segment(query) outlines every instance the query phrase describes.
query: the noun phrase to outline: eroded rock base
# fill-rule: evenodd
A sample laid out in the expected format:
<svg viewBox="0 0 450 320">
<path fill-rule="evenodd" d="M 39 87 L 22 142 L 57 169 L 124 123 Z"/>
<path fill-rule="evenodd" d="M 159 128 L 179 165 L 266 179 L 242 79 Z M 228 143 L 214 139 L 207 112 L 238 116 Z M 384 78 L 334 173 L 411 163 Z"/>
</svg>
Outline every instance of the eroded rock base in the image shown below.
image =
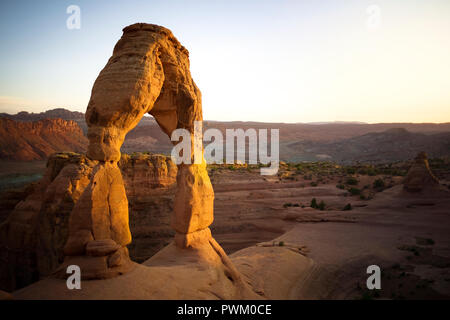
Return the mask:
<svg viewBox="0 0 450 320">
<path fill-rule="evenodd" d="M 112 240 L 108 239 L 109 240 L 94 240 L 89 242 L 86 246 L 86 255 L 78 256 L 67 256 L 62 264 L 52 276 L 58 278 L 65 279 L 72 274 L 67 272 L 69 266 L 74 265 L 80 268 L 82 280 L 105 279 L 121 275 L 132 270 L 135 265 L 130 259 L 129 256 L 128 249 L 119 245 Z"/>
</svg>

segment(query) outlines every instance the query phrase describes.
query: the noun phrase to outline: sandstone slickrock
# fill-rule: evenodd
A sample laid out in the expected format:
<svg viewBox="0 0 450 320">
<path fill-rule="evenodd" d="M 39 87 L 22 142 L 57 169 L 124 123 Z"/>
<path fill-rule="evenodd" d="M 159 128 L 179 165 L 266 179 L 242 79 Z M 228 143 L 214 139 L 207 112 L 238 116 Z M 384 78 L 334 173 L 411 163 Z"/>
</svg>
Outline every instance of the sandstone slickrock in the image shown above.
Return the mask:
<svg viewBox="0 0 450 320">
<path fill-rule="evenodd" d="M 430 169 L 426 153 L 421 151 L 416 157 L 413 164 L 409 170 L 407 175 L 404 180 L 404 189 L 408 192 L 419 192 L 425 189 L 430 188 L 434 188 L 439 187 L 439 182 L 437 178 L 433 174 Z"/>
</svg>

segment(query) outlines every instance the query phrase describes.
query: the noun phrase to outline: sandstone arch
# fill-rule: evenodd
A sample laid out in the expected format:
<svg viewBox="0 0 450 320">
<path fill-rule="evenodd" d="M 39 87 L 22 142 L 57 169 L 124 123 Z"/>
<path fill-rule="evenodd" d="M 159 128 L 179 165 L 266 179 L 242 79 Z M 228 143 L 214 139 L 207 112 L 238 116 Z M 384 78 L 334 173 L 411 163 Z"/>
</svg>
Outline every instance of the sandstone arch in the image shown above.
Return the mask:
<svg viewBox="0 0 450 320">
<path fill-rule="evenodd" d="M 136 126 L 146 112 L 153 115 L 163 131 L 170 136 L 174 129 L 181 128 L 189 130 L 192 136 L 194 132 L 194 121 L 202 121 L 201 93 L 193 81 L 189 69 L 189 54 L 168 29 L 157 25 L 138 23 L 124 28 L 122 37 L 115 46 L 112 56 L 95 81 L 86 113 L 89 144 L 87 156 L 93 162 L 90 183 L 75 206 L 71 214 L 69 224 L 69 237 L 64 250 L 67 257 L 83 257 L 77 263 L 86 265 L 86 270 L 93 270 L 84 278 L 98 278 L 111 276 L 123 272 L 128 260 L 126 245 L 132 241 L 128 223 L 128 204 L 121 174 L 117 164 L 120 159 L 120 148 L 128 132 Z M 209 228 L 213 220 L 213 207 L 214 193 L 206 169 L 204 158 L 201 164 L 182 164 L 178 166 L 177 182 L 178 186 L 171 226 L 176 230 L 175 242 L 178 247 L 185 248 L 198 242 L 213 241 Z"/>
</svg>

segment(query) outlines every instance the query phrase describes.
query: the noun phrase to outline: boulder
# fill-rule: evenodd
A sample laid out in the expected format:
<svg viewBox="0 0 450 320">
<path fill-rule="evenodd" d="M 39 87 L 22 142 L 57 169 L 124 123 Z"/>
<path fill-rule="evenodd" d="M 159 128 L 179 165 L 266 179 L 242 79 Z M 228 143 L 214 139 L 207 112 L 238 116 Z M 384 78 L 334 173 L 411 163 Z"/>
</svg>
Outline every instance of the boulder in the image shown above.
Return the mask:
<svg viewBox="0 0 450 320">
<path fill-rule="evenodd" d="M 109 239 L 104 239 L 106 240 L 93 240 L 86 244 L 86 254 L 90 256 L 107 256 L 114 253 L 119 249 L 122 247 L 113 240 Z"/>
</svg>

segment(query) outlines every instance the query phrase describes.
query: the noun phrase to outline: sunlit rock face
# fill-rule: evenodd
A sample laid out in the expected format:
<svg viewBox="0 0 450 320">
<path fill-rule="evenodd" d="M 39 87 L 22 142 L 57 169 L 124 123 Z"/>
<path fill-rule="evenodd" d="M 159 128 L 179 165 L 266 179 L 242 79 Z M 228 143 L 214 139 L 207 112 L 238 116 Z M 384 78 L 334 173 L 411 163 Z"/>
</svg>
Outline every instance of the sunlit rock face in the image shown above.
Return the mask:
<svg viewBox="0 0 450 320">
<path fill-rule="evenodd" d="M 80 232 L 78 236 L 82 239 L 78 248 L 67 243 L 69 232 L 69 219 L 72 211 L 91 181 L 91 176 L 97 161 L 92 161 L 84 155 L 75 153 L 56 153 L 49 157 L 46 171 L 42 179 L 37 183 L 28 187 L 29 193 L 10 213 L 8 218 L 0 226 L 0 259 L 5 263 L 0 264 L 0 289 L 11 291 L 22 287 L 50 274 L 63 262 L 65 245 L 71 254 L 87 251 L 86 244 L 94 239 L 90 229 Z M 143 205 L 139 201 L 143 199 L 145 194 L 153 193 L 158 194 L 176 184 L 177 167 L 168 156 L 136 153 L 132 155 L 123 154 L 119 165 L 125 186 L 126 196 L 131 202 L 129 207 Z M 156 213 L 158 208 L 154 208 L 150 221 L 160 221 Z M 111 260 L 112 265 L 120 263 L 120 255 L 116 254 Z M 149 254 L 135 249 L 134 254 L 138 256 Z M 135 216 L 134 227 L 138 229 L 139 218 Z M 134 215 L 139 215 L 138 209 Z M 122 250 L 122 254 L 127 253 Z"/>
<path fill-rule="evenodd" d="M 58 153 L 49 157 L 45 174 L 41 180 L 31 188 L 30 194 L 23 200 L 17 204 L 4 223 L 0 225 L 0 257 L 3 263 L 0 264 L 0 288 L 11 291 L 29 284 L 44 276 L 49 275 L 62 261 L 64 257 L 62 249 L 68 239 L 68 223 L 71 210 L 80 198 L 90 181 L 89 175 L 91 174 L 94 163 L 82 155 L 74 153 Z"/>
<path fill-rule="evenodd" d="M 137 198 L 137 199 L 142 198 L 148 195 L 148 190 L 158 188 L 167 188 L 176 183 L 177 167 L 169 157 L 163 155 L 153 154 L 137 153 L 131 155 L 123 154 L 119 163 L 122 172 L 127 194 L 128 197 Z"/>
<path fill-rule="evenodd" d="M 128 217 L 128 204 L 122 175 L 117 164 L 121 157 L 120 148 L 128 132 L 136 126 L 146 112 L 152 114 L 163 131 L 170 136 L 173 131 L 178 128 L 187 129 L 191 134 L 191 143 L 193 147 L 194 121 L 202 121 L 201 95 L 190 74 L 189 67 L 189 54 L 168 29 L 155 25 L 139 23 L 126 27 L 122 37 L 115 46 L 112 56 L 95 81 L 86 113 L 89 144 L 87 154 L 87 158 L 94 163 L 89 183 L 72 211 L 69 222 L 69 235 L 64 251 L 66 255 L 66 264 L 75 261 L 69 257 L 91 256 L 85 249 L 98 241 L 110 240 L 117 244 L 117 251 L 125 252 L 120 259 L 122 265 L 109 265 L 103 260 L 97 264 L 99 269 L 91 271 L 92 277 L 104 278 L 125 272 L 127 267 L 127 251 L 121 249 L 131 242 Z M 204 159 L 201 164 L 183 164 L 179 166 L 177 174 L 177 189 L 174 206 L 174 212 L 171 224 L 177 233 L 175 243 L 180 247 L 188 247 L 196 242 L 208 240 L 211 236 L 208 228 L 213 220 L 213 205 L 214 195 Z M 107 262 L 115 252 L 107 252 Z M 85 260 L 76 260 L 81 263 Z"/>
<path fill-rule="evenodd" d="M 416 157 L 413 164 L 409 170 L 407 175 L 404 180 L 404 190 L 408 192 L 419 192 L 425 189 L 431 188 L 435 188 L 439 186 L 439 182 L 437 178 L 433 174 L 430 169 L 426 153 L 421 151 Z"/>
<path fill-rule="evenodd" d="M 222 252 L 216 258 L 222 262 L 224 253 L 212 237 L 208 227 L 212 223 L 214 194 L 204 160 L 199 164 L 180 164 L 177 169 L 172 162 L 157 156 L 132 156 L 121 159 L 120 148 L 127 133 L 136 126 L 145 113 L 152 114 L 163 131 L 170 136 L 175 129 L 182 128 L 189 131 L 193 145 L 194 121 L 202 121 L 201 94 L 190 75 L 188 52 L 176 39 L 168 29 L 151 24 L 134 24 L 124 29 L 123 35 L 116 45 L 112 56 L 95 81 L 86 113 L 89 145 L 86 155 L 69 156 L 65 159 L 53 156 L 45 178 L 40 182 L 40 186 L 22 203 L 18 205 L 4 226 L 4 242 L 14 247 L 29 248 L 27 255 L 17 254 L 5 270 L 6 278 L 19 282 L 9 284 L 12 288 L 31 283 L 47 273 L 66 278 L 66 266 L 72 264 L 80 265 L 83 279 L 99 279 L 117 276 L 134 268 L 129 258 L 127 246 L 132 240 L 129 226 L 128 197 L 139 198 L 139 194 L 151 191 L 153 187 L 162 188 L 172 185 L 176 175 L 177 188 L 174 201 L 171 225 L 176 234 L 174 243 L 179 248 L 209 246 L 208 252 Z M 19 265 L 25 266 L 23 272 L 10 269 Z M 144 169 L 146 175 L 139 175 L 140 168 Z M 70 165 L 63 165 L 68 160 Z"/>
</svg>

